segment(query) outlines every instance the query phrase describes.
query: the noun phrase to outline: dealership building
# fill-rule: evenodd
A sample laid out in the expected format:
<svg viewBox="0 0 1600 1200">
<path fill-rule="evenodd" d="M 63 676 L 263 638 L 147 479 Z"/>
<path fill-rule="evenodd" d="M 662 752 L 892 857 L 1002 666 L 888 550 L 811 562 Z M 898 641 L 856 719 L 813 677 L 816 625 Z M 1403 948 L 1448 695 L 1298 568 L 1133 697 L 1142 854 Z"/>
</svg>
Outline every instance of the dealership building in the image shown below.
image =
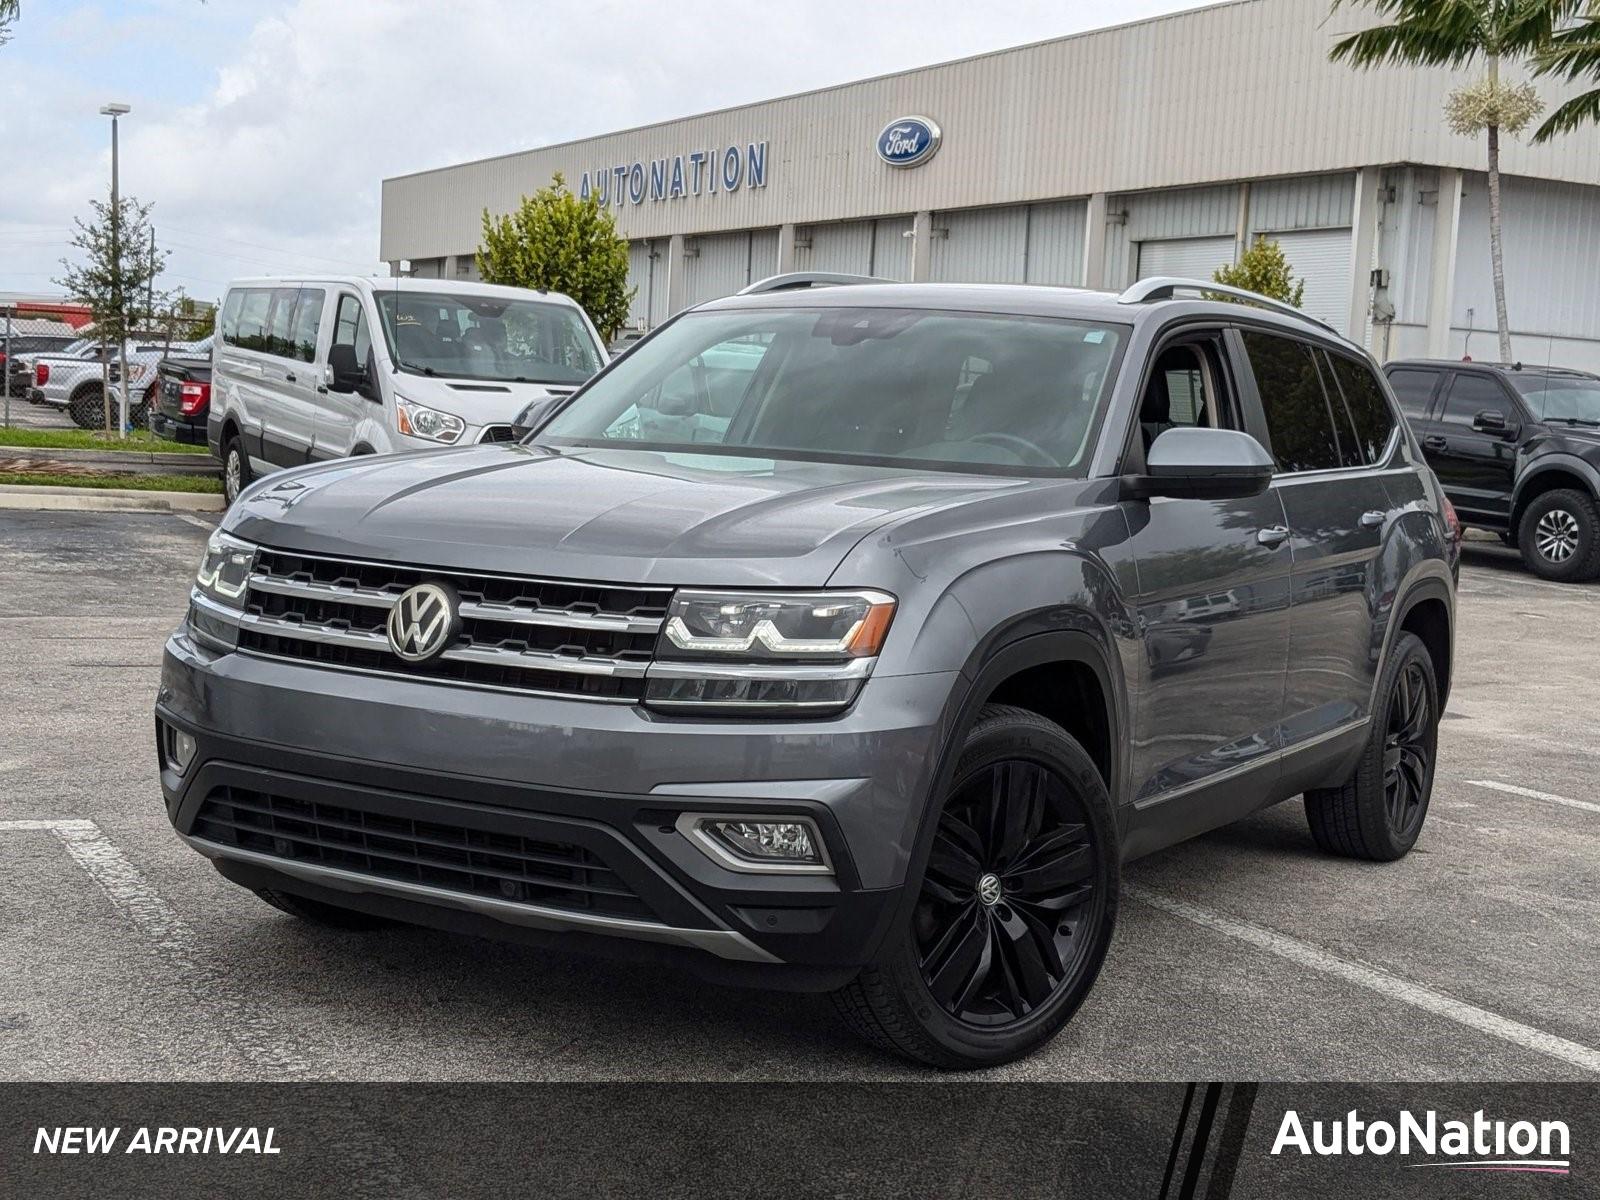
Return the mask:
<svg viewBox="0 0 1600 1200">
<path fill-rule="evenodd" d="M 1241 1 L 384 181 L 380 255 L 394 269 L 422 276 L 473 278 L 483 210 L 506 212 L 556 174 L 609 205 L 631 246 L 632 320 L 639 328 L 778 272 L 817 270 L 916 280 L 1025 283 L 1119 289 L 1144 276 L 1208 277 L 1261 234 L 1278 240 L 1305 287 L 1304 308 L 1368 345 L 1381 359 L 1415 355 L 1497 357 L 1483 138 L 1452 135 L 1442 116 L 1447 95 L 1473 73 L 1395 67 L 1363 72 L 1327 60 L 1336 37 L 1361 27 L 1363 10 L 1316 0 Z M 1590 128 L 1541 147 L 1503 138 L 1505 274 L 1515 357 L 1600 370 L 1600 131 Z M 1547 106 L 1567 93 L 1540 80 Z"/>
</svg>

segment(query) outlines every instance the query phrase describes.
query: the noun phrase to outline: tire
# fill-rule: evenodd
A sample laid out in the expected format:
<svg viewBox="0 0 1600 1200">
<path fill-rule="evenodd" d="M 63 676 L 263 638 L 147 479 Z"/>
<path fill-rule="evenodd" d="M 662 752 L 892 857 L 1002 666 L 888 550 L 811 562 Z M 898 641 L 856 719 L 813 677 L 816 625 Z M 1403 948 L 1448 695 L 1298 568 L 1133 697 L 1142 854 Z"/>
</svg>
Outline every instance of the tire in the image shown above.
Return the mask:
<svg viewBox="0 0 1600 1200">
<path fill-rule="evenodd" d="M 1374 861 L 1395 861 L 1408 853 L 1418 838 L 1428 811 L 1437 755 L 1439 692 L 1432 659 L 1418 636 L 1405 631 L 1399 635 L 1382 678 L 1366 745 L 1353 775 L 1340 786 L 1308 790 L 1303 799 L 1313 840 L 1325 853 Z"/>
<path fill-rule="evenodd" d="M 320 901 L 270 889 L 254 889 L 254 894 L 272 907 L 306 922 L 324 927 L 348 930 L 372 930 L 391 926 L 396 923 L 384 918 Z"/>
<path fill-rule="evenodd" d="M 1115 926 L 1121 859 L 1108 790 L 1088 753 L 1060 727 L 1028 710 L 988 704 L 966 736 L 950 787 L 934 812 L 939 823 L 929 863 L 901 925 L 888 933 L 876 960 L 833 997 L 846 1025 L 879 1048 L 944 1070 L 993 1067 L 1025 1056 L 1055 1036 L 1077 1011 L 1099 972 Z M 980 834 L 984 814 L 997 818 Z"/>
<path fill-rule="evenodd" d="M 234 434 L 228 437 L 224 445 L 222 457 L 223 467 L 223 483 L 225 502 L 229 507 L 236 500 L 239 494 L 252 480 L 249 458 L 238 435 Z"/>
<path fill-rule="evenodd" d="M 1547 580 L 1569 582 L 1588 580 L 1600 573 L 1600 518 L 1593 497 L 1574 489 L 1557 489 L 1538 495 L 1525 509 L 1518 524 L 1518 542 L 1523 559 L 1533 573 Z"/>
<path fill-rule="evenodd" d="M 67 411 L 73 422 L 81 428 L 91 430 L 105 429 L 104 392 L 97 387 L 83 390 L 76 394 L 69 400 Z"/>
</svg>

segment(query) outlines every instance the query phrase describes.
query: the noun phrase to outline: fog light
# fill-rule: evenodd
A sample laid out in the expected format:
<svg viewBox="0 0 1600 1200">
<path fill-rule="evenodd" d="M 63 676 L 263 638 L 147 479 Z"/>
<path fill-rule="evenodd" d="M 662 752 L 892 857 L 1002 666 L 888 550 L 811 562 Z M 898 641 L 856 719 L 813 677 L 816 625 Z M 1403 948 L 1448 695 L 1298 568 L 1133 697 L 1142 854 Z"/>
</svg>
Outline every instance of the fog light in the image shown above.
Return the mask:
<svg viewBox="0 0 1600 1200">
<path fill-rule="evenodd" d="M 167 765 L 179 774 L 185 772 L 192 761 L 196 750 L 196 743 L 192 735 L 170 726 L 166 726 L 166 751 Z"/>
<path fill-rule="evenodd" d="M 817 829 L 809 818 L 772 819 L 756 815 L 727 816 L 702 814 L 684 814 L 677 822 L 678 830 L 691 838 L 709 856 L 730 869 L 747 872 L 777 872 L 829 874 L 831 869 Z"/>
</svg>

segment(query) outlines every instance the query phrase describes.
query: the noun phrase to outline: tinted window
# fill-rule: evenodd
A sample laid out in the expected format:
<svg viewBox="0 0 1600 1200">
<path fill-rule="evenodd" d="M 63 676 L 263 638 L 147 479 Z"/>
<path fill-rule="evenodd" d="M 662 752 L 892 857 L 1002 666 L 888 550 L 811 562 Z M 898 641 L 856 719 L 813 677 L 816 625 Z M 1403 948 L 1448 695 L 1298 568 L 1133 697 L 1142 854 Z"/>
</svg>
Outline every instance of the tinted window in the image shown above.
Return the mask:
<svg viewBox="0 0 1600 1200">
<path fill-rule="evenodd" d="M 1445 401 L 1442 419 L 1448 423 L 1470 427 L 1477 413 L 1488 411 L 1500 413 L 1509 425 L 1517 421 L 1513 406 L 1503 387 L 1495 380 L 1480 375 L 1457 374 L 1452 381 Z"/>
<path fill-rule="evenodd" d="M 1297 472 L 1341 467 L 1341 448 L 1311 347 L 1301 342 L 1247 330 L 1243 336 L 1265 414 L 1274 455 L 1281 472 Z"/>
<path fill-rule="evenodd" d="M 306 362 L 312 362 L 316 356 L 317 338 L 325 296 L 320 289 L 304 289 L 299 292 L 299 297 L 293 321 L 288 352 L 290 356 Z"/>
<path fill-rule="evenodd" d="M 539 438 L 557 444 L 629 445 L 659 451 L 684 447 L 748 457 L 819 459 L 827 461 L 890 460 L 926 468 L 1051 473 L 1082 470 L 1125 328 L 1060 319 L 982 315 L 893 308 L 764 309 L 688 313 L 640 344 L 585 389 L 545 427 Z M 693 382 L 697 369 L 706 372 L 706 408 Z"/>
<path fill-rule="evenodd" d="M 1317 348 L 1314 353 L 1319 366 L 1321 381 L 1332 419 L 1340 456 L 1340 464 L 1345 467 L 1363 466 L 1365 462 L 1360 447 L 1353 420 L 1335 378 L 1328 354 L 1323 348 Z"/>
<path fill-rule="evenodd" d="M 1372 464 L 1379 462 L 1392 434 L 1395 424 L 1391 409 L 1376 375 L 1369 365 L 1332 353 L 1326 356 L 1353 427 L 1356 445 L 1363 463 Z"/>
<path fill-rule="evenodd" d="M 1409 419 L 1420 420 L 1427 418 L 1431 398 L 1439 376 L 1439 372 L 1409 369 L 1397 369 L 1389 373 L 1389 381 L 1404 414 Z"/>
</svg>

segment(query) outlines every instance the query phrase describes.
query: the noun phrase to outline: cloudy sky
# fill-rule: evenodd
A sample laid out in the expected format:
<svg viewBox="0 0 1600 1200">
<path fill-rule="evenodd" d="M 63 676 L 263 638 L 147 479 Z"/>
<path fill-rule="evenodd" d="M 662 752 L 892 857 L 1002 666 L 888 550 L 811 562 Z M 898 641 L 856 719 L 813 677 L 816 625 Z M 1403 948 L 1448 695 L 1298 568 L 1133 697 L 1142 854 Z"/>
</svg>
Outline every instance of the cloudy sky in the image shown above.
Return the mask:
<svg viewBox="0 0 1600 1200">
<path fill-rule="evenodd" d="M 0 291 L 54 293 L 73 220 L 109 188 L 109 123 L 97 110 L 110 100 L 133 106 L 120 125 L 123 192 L 153 203 L 159 242 L 171 252 L 162 286 L 214 299 L 231 276 L 311 270 L 377 271 L 379 184 L 384 177 L 681 116 L 1187 8 L 1199 0 L 587 0 L 108 0 L 23 0 L 21 21 L 0 53 Z"/>
</svg>

